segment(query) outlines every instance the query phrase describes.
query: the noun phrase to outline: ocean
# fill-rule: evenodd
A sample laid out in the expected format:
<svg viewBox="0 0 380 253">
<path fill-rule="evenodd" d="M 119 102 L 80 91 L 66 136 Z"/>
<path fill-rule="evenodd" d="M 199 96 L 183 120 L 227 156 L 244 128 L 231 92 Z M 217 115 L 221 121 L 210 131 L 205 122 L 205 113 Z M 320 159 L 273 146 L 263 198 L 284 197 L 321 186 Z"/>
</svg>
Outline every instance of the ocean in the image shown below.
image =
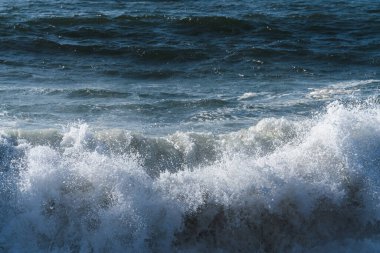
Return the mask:
<svg viewBox="0 0 380 253">
<path fill-rule="evenodd" d="M 22 0 L 6 1 L 0 0 L 0 253 L 55 252 L 91 253 L 114 252 L 293 252 L 380 252 L 380 1 L 324 0 L 191 1 L 177 0 L 166 1 Z"/>
</svg>

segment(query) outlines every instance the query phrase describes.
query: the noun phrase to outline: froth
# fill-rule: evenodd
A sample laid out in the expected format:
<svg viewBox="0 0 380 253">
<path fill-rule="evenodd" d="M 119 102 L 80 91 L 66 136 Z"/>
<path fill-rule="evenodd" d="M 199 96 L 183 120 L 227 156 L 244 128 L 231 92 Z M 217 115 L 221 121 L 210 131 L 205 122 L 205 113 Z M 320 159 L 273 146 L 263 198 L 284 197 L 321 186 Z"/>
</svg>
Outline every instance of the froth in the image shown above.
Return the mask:
<svg viewBox="0 0 380 253">
<path fill-rule="evenodd" d="M 178 132 L 168 136 L 154 138 L 119 130 L 95 132 L 86 124 L 72 125 L 63 134 L 51 133 L 58 141 L 42 143 L 28 140 L 28 134 L 3 134 L 0 145 L 1 159 L 1 216 L 0 245 L 3 252 L 136 252 L 194 252 L 198 251 L 225 252 L 298 252 L 346 251 L 346 246 L 377 248 L 378 225 L 380 221 L 378 201 L 380 154 L 380 110 L 377 104 L 353 106 L 332 103 L 319 116 L 296 120 L 268 118 L 249 128 L 223 135 Z"/>
<path fill-rule="evenodd" d="M 331 84 L 326 87 L 322 88 L 314 89 L 310 92 L 309 92 L 307 96 L 316 99 L 326 99 L 333 98 L 338 96 L 354 94 L 360 92 L 361 89 L 365 88 L 365 86 L 375 84 L 380 82 L 380 80 L 370 79 L 368 80 L 355 80 L 335 83 Z"/>
<path fill-rule="evenodd" d="M 254 92 L 249 92 L 245 93 L 241 96 L 237 99 L 239 100 L 243 100 L 251 98 L 256 97 L 258 94 Z"/>
</svg>

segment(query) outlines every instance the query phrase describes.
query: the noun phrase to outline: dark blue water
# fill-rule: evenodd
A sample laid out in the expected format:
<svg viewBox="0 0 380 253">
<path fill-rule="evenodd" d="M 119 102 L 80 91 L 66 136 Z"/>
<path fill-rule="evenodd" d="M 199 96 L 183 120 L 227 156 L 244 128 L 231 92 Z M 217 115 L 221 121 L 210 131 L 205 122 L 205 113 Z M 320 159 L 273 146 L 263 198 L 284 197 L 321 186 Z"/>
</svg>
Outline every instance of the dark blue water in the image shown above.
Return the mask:
<svg viewBox="0 0 380 253">
<path fill-rule="evenodd" d="M 364 1 L 316 1 L 312 3 L 301 1 L 240 1 L 233 3 L 214 1 L 162 1 L 144 2 L 110 1 L 105 2 L 79 1 L 52 2 L 47 1 L 1 3 L 0 44 L 0 75 L 3 124 L 11 123 L 12 127 L 45 128 L 80 120 L 103 127 L 124 127 L 154 132 L 163 127 L 165 133 L 186 128 L 203 130 L 210 122 L 209 131 L 229 131 L 247 127 L 260 117 L 306 114 L 313 110 L 319 110 L 322 103 L 318 100 L 306 97 L 310 90 L 328 87 L 338 82 L 372 80 L 380 79 L 378 72 L 379 63 L 380 3 Z M 237 99 L 246 93 L 258 93 L 254 101 L 241 101 Z M 368 88 L 369 92 L 378 90 L 378 81 Z"/>
<path fill-rule="evenodd" d="M 16 1 L 0 1 L 0 252 L 359 252 L 377 252 L 379 248 L 380 130 L 380 1 L 368 1 L 220 1 Z"/>
</svg>

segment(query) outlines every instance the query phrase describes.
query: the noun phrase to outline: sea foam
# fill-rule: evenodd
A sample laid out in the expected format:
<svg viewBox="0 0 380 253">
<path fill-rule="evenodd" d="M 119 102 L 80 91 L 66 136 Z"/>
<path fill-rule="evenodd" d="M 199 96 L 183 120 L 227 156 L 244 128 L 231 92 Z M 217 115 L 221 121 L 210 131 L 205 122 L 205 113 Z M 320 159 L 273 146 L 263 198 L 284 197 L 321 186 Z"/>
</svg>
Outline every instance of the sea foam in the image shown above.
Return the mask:
<svg viewBox="0 0 380 253">
<path fill-rule="evenodd" d="M 347 252 L 347 246 L 369 252 L 378 249 L 379 222 L 380 154 L 380 109 L 377 103 L 346 105 L 335 102 L 326 107 L 325 112 L 310 118 L 295 119 L 277 118 L 263 119 L 254 126 L 233 133 L 217 135 L 210 133 L 178 132 L 164 137 L 151 137 L 122 130 L 93 131 L 87 124 L 70 125 L 64 132 L 46 130 L 39 140 L 36 133 L 17 131 L 4 132 L 0 139 L 1 168 L 0 173 L 0 248 L 2 252 L 196 252 L 204 251 L 217 252 L 322 252 L 326 251 Z"/>
</svg>

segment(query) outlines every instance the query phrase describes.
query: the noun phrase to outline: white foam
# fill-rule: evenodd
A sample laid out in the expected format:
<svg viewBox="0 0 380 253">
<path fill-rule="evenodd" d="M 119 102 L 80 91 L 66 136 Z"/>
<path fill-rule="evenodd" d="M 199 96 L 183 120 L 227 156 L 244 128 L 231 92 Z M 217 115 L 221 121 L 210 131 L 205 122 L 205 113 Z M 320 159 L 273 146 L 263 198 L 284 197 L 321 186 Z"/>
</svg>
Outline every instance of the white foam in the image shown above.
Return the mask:
<svg viewBox="0 0 380 253">
<path fill-rule="evenodd" d="M 195 252 L 199 251 L 220 252 L 240 251 L 245 252 L 304 252 L 343 251 L 356 248 L 378 249 L 379 198 L 380 180 L 380 108 L 377 104 L 347 107 L 337 103 L 331 103 L 324 113 L 309 119 L 291 120 L 284 118 L 268 118 L 249 128 L 233 133 L 221 135 L 178 132 L 169 136 L 152 138 L 121 131 L 102 132 L 98 133 L 85 124 L 71 125 L 60 136 L 61 141 L 33 142 L 27 133 L 2 135 L 0 145 L 1 163 L 0 182 L 0 249 L 6 252 L 66 252 L 70 251 L 89 252 Z M 43 138 L 58 138 L 56 133 L 48 133 Z"/>
<path fill-rule="evenodd" d="M 348 90 L 332 88 L 326 88 L 322 89 L 318 89 L 314 90 L 311 92 L 309 94 L 310 97 L 318 99 L 323 99 L 330 98 L 336 95 L 340 95 L 351 94 L 354 92 L 352 90 Z"/>
<path fill-rule="evenodd" d="M 356 92 L 360 91 L 361 86 L 374 83 L 380 82 L 380 80 L 371 79 L 369 80 L 356 80 L 340 82 L 331 84 L 324 88 L 313 89 L 307 96 L 316 99 L 327 99 L 335 97 L 335 96 L 344 95 L 354 94 Z"/>
<path fill-rule="evenodd" d="M 379 83 L 380 81 L 380 80 L 374 79 L 370 79 L 366 80 L 355 80 L 339 82 L 332 84 L 332 87 L 339 88 L 350 88 L 359 86 L 364 85 L 375 83 Z"/>
<path fill-rule="evenodd" d="M 237 99 L 239 100 L 243 100 L 252 98 L 258 96 L 258 94 L 254 92 L 249 92 L 245 93 L 241 96 Z"/>
</svg>

